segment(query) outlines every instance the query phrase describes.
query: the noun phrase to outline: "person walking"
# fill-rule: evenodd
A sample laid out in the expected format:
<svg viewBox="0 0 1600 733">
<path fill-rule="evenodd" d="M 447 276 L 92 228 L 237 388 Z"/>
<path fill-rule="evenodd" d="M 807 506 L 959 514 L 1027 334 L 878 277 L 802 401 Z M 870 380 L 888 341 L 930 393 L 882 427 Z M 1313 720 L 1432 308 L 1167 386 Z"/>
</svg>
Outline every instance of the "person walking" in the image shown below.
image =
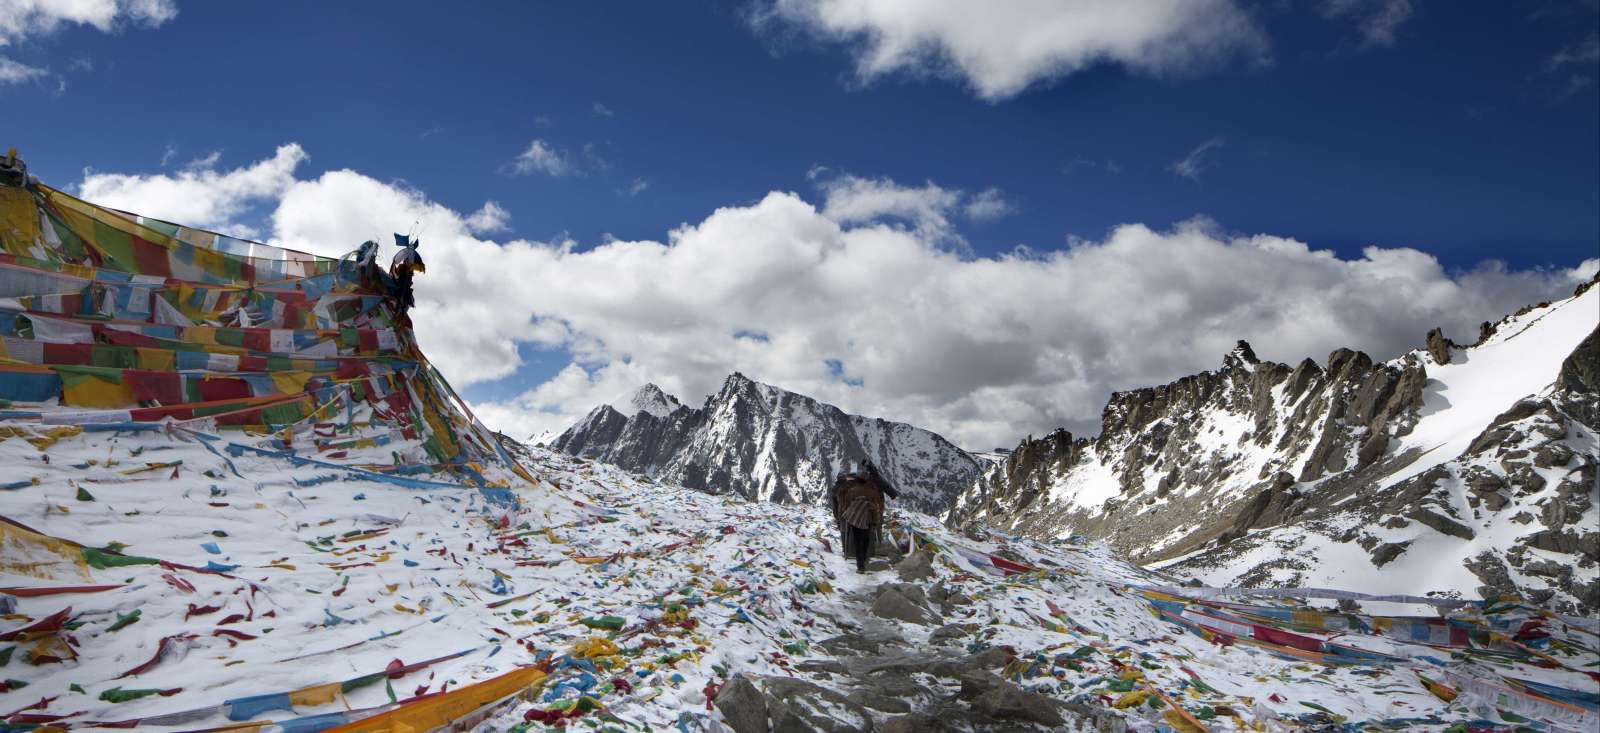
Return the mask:
<svg viewBox="0 0 1600 733">
<path fill-rule="evenodd" d="M 859 472 L 839 474 L 829 492 L 832 512 L 841 534 L 841 542 L 845 557 L 855 557 L 858 573 L 866 573 L 866 563 L 884 516 L 886 498 L 898 498 L 898 493 L 870 461 L 865 460 Z"/>
</svg>

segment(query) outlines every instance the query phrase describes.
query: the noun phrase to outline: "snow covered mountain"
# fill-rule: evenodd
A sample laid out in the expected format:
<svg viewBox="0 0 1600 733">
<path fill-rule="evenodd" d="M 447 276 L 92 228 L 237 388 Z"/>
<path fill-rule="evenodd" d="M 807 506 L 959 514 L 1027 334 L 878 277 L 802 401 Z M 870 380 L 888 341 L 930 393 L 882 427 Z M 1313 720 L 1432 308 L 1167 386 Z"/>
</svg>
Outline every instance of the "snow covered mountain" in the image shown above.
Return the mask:
<svg viewBox="0 0 1600 733">
<path fill-rule="evenodd" d="M 1219 368 L 1165 385 L 1115 394 L 1104 409 L 1100 436 L 1078 439 L 1064 431 L 1025 441 L 960 497 L 946 519 L 956 525 L 984 524 L 1042 538 L 1081 534 L 1104 539 L 1133 558 L 1214 585 L 1351 587 L 1472 597 L 1514 593 L 1571 610 L 1600 610 L 1600 527 L 1596 475 L 1600 459 L 1600 291 L 1592 280 L 1561 302 L 1539 304 L 1482 328 L 1477 343 L 1461 347 L 1433 330 L 1422 348 L 1382 364 L 1361 353 L 1341 348 L 1320 365 L 1308 359 L 1295 366 L 1260 361 L 1243 341 Z"/>
<path fill-rule="evenodd" d="M 653 384 L 647 384 L 620 405 L 601 405 L 550 444 L 556 449 L 694 488 L 777 502 L 816 503 L 836 474 L 870 457 L 902 492 L 901 504 L 927 513 L 943 513 L 955 495 L 973 483 L 980 472 L 980 461 L 936 434 L 910 425 L 848 414 L 829 404 L 757 382 L 735 372 L 699 409 L 688 408 Z"/>
</svg>

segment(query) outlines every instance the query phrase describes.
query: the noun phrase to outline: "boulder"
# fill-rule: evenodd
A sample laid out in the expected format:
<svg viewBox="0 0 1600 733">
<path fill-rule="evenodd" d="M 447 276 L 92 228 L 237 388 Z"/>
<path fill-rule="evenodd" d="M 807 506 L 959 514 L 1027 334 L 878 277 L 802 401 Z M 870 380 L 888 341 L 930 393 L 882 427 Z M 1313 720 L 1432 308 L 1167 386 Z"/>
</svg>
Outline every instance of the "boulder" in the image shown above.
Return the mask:
<svg viewBox="0 0 1600 733">
<path fill-rule="evenodd" d="M 948 624 L 938 628 L 931 633 L 927 643 L 937 645 L 960 640 L 969 634 L 967 627 L 961 624 Z"/>
<path fill-rule="evenodd" d="M 897 575 L 902 581 L 911 581 L 924 580 L 930 578 L 934 575 L 933 564 L 933 554 L 924 549 L 911 554 L 894 567 Z"/>
<path fill-rule="evenodd" d="M 940 725 L 939 718 L 929 714 L 921 713 L 914 713 L 893 718 L 883 724 L 879 729 L 880 733 L 940 733 L 945 729 Z"/>
<path fill-rule="evenodd" d="M 1449 339 L 1445 338 L 1442 333 L 1442 329 L 1436 327 L 1428 332 L 1425 337 L 1426 349 L 1435 362 L 1441 365 L 1450 363 L 1451 357 L 1451 348 L 1452 344 Z"/>
<path fill-rule="evenodd" d="M 870 733 L 873 729 L 873 719 L 864 707 L 848 699 L 845 695 L 812 683 L 787 677 L 764 677 L 763 681 L 768 697 L 768 712 L 772 733 Z"/>
<path fill-rule="evenodd" d="M 768 711 L 765 697 L 746 676 L 741 674 L 733 677 L 723 686 L 714 699 L 714 705 L 721 713 L 735 733 L 766 733 L 768 726 Z"/>
<path fill-rule="evenodd" d="M 1539 448 L 1534 457 L 1534 466 L 1541 468 L 1549 468 L 1566 467 L 1573 457 L 1574 453 L 1571 449 L 1561 443 L 1547 443 Z"/>
<path fill-rule="evenodd" d="M 1391 542 L 1382 544 L 1372 551 L 1371 560 L 1376 567 L 1382 567 L 1404 553 L 1411 542 Z"/>
<path fill-rule="evenodd" d="M 1058 708 L 1059 703 L 1054 698 L 1027 691 L 1010 682 L 1003 682 L 978 695 L 971 704 L 975 710 L 990 717 L 1004 720 L 1032 722 L 1047 726 L 1061 726 L 1066 722 Z"/>
<path fill-rule="evenodd" d="M 938 624 L 941 620 L 937 614 L 907 596 L 905 592 L 885 584 L 870 607 L 870 613 L 877 617 L 924 625 Z"/>
<path fill-rule="evenodd" d="M 1444 534 L 1470 540 L 1475 537 L 1475 532 L 1470 528 L 1441 514 L 1425 508 L 1417 508 L 1407 513 L 1408 517 L 1420 523 L 1430 527 Z"/>
</svg>

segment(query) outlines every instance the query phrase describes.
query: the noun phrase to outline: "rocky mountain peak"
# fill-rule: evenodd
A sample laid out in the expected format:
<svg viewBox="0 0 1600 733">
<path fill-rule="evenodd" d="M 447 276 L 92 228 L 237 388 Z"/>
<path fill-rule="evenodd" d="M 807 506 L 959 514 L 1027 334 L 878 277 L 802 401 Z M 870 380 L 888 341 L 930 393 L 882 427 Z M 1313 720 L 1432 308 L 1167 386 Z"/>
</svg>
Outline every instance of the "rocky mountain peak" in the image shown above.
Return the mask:
<svg viewBox="0 0 1600 733">
<path fill-rule="evenodd" d="M 1104 539 L 1144 563 L 1160 563 L 1212 585 L 1301 585 L 1378 583 L 1377 573 L 1439 578 L 1438 562 L 1454 563 L 1479 582 L 1420 580 L 1418 587 L 1485 597 L 1514 592 L 1573 611 L 1600 609 L 1600 532 L 1594 531 L 1600 453 L 1593 438 L 1600 429 L 1600 294 L 1590 285 L 1564 301 L 1533 305 L 1488 326 L 1473 346 L 1456 345 L 1435 328 L 1420 348 L 1384 362 L 1355 349 L 1335 349 L 1321 365 L 1307 358 L 1297 366 L 1257 361 L 1243 341 L 1223 359 L 1223 368 L 1112 395 L 1103 412 L 1101 433 L 1090 441 L 1054 436 L 1027 439 L 958 500 L 946 520 L 957 525 L 983 524 L 1020 534 L 1049 538 L 1080 534 Z M 1426 553 L 1406 553 L 1412 543 L 1430 548 Z"/>
<path fill-rule="evenodd" d="M 847 414 L 831 404 L 756 381 L 735 371 L 699 409 L 688 408 L 648 384 L 633 398 L 658 407 L 622 415 L 604 404 L 556 439 L 554 448 L 710 492 L 738 494 L 751 499 L 812 503 L 821 497 L 834 476 L 870 457 L 902 492 L 904 504 L 929 513 L 943 512 L 955 495 L 969 486 L 980 471 L 979 461 L 940 436 L 906 424 Z"/>
<path fill-rule="evenodd" d="M 1234 369 L 1251 369 L 1260 362 L 1249 343 L 1241 338 L 1237 343 L 1234 349 L 1224 357 L 1223 366 L 1225 370 Z"/>
<path fill-rule="evenodd" d="M 647 383 L 634 392 L 628 399 L 618 404 L 618 411 L 628 415 L 644 412 L 657 417 L 665 417 L 683 407 L 679 400 L 652 383 Z"/>
</svg>

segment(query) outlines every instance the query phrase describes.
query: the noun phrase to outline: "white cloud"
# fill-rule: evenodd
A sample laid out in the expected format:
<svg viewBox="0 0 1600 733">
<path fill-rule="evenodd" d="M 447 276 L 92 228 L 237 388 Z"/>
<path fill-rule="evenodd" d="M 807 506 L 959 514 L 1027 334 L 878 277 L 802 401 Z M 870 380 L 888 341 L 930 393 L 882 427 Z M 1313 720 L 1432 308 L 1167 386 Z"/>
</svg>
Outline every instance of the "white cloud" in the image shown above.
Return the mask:
<svg viewBox="0 0 1600 733">
<path fill-rule="evenodd" d="M 1550 56 L 1546 61 L 1544 69 L 1548 74 L 1564 76 L 1564 83 L 1559 96 L 1563 98 L 1572 96 L 1593 86 L 1595 81 L 1596 66 L 1600 64 L 1600 33 L 1592 33 L 1584 39 L 1560 50 Z"/>
<path fill-rule="evenodd" d="M 1393 46 L 1396 40 L 1399 27 L 1413 16 L 1414 8 L 1411 0 L 1324 0 L 1321 13 L 1330 18 L 1343 18 L 1355 22 L 1364 46 Z"/>
<path fill-rule="evenodd" d="M 1101 63 L 1118 64 L 1136 72 L 1154 74 L 1189 71 L 1226 60 L 1237 54 L 1264 55 L 1268 44 L 1254 22 L 1233 0 L 1150 0 L 1133 4 L 1124 0 L 1008 0 L 1004 2 L 869 0 L 771 0 L 752 13 L 753 25 L 761 32 L 780 32 L 793 27 L 824 40 L 848 45 L 854 54 L 856 77 L 865 83 L 893 73 L 939 76 L 963 81 L 979 97 L 992 102 L 1012 97 L 1033 85 L 1045 83 Z"/>
<path fill-rule="evenodd" d="M 0 55 L 0 86 L 20 84 L 43 77 L 49 74 L 47 69 L 36 67 L 21 63 Z"/>
<path fill-rule="evenodd" d="M 204 156 L 190 160 L 183 166 L 187 169 L 209 169 L 214 168 L 219 161 L 221 152 L 220 150 L 215 150 Z"/>
<path fill-rule="evenodd" d="M 126 25 L 157 27 L 175 18 L 178 12 L 176 4 L 171 0 L 0 0 L 0 46 L 6 46 L 29 37 L 54 33 L 64 25 L 75 24 L 89 25 L 103 32 L 113 32 Z"/>
<path fill-rule="evenodd" d="M 597 101 L 593 103 L 593 112 L 597 115 L 603 117 L 610 118 L 615 116 L 615 112 L 605 105 Z"/>
<path fill-rule="evenodd" d="M 299 145 L 291 143 L 279 147 L 273 157 L 231 171 L 217 172 L 208 165 L 197 166 L 192 163 L 173 175 L 147 175 L 86 172 L 77 192 L 80 197 L 105 205 L 192 226 L 215 229 L 239 236 L 254 237 L 257 232 L 237 220 L 254 205 L 277 200 L 294 181 L 293 170 L 308 157 Z"/>
<path fill-rule="evenodd" d="M 1171 170 L 1178 175 L 1195 181 L 1199 180 L 1202 173 L 1214 164 L 1215 152 L 1226 143 L 1223 137 L 1214 137 L 1202 143 L 1181 159 L 1172 163 Z"/>
<path fill-rule="evenodd" d="M 928 237 L 937 238 L 952 236 L 954 232 L 949 220 L 949 214 L 961 201 L 962 191 L 945 188 L 929 182 L 920 187 L 903 186 L 887 178 L 868 179 L 852 175 L 842 175 L 823 181 L 819 186 L 825 196 L 824 216 L 843 224 L 861 224 L 888 219 L 898 219 L 911 223 Z"/>
<path fill-rule="evenodd" d="M 1001 218 L 1017 211 L 1016 206 L 1005 199 L 1003 192 L 996 188 L 990 187 L 971 197 L 965 205 L 964 210 L 968 218 L 978 221 L 986 221 Z"/>
<path fill-rule="evenodd" d="M 567 157 L 541 139 L 534 139 L 527 149 L 510 162 L 509 169 L 515 175 L 527 175 L 535 173 L 541 173 L 553 176 L 561 176 L 572 172 L 572 166 Z"/>
<path fill-rule="evenodd" d="M 165 167 L 178 155 L 178 147 L 174 144 L 168 143 L 165 148 L 160 159 L 160 166 Z"/>
<path fill-rule="evenodd" d="M 510 213 L 494 200 L 486 201 L 481 208 L 467 217 L 465 223 L 470 231 L 480 234 L 490 233 L 507 230 L 509 227 Z"/>
<path fill-rule="evenodd" d="M 624 189 L 619 189 L 619 193 L 630 197 L 638 195 L 649 188 L 649 182 L 641 178 L 635 177 Z"/>
<path fill-rule="evenodd" d="M 1560 296 L 1600 265 L 1595 259 L 1574 270 L 1511 271 L 1492 263 L 1464 272 L 1448 272 L 1433 256 L 1412 249 L 1371 247 L 1352 260 L 1280 235 L 1229 235 L 1200 220 L 1163 232 L 1135 224 L 1116 228 L 1101 241 L 1081 241 L 1062 251 L 978 257 L 951 252 L 936 233 L 884 223 L 862 202 L 819 207 L 792 193 L 772 192 L 753 203 L 722 208 L 655 241 L 611 241 L 583 249 L 570 242 L 490 241 L 475 235 L 470 219 L 408 188 L 340 169 L 281 188 L 271 222 L 275 242 L 334 256 L 415 221 L 430 269 L 418 281 L 417 332 L 424 349 L 457 388 L 510 376 L 521 366 L 518 345 L 568 350 L 574 360 L 553 377 L 510 399 L 473 406 L 493 426 L 520 437 L 566 426 L 593 407 L 651 381 L 696 404 L 733 370 L 861 412 L 928 426 L 971 448 L 995 448 L 1063 424 L 1078 432 L 1093 428 L 1109 391 L 1160 383 L 1217 365 L 1238 338 L 1248 338 L 1262 357 L 1291 362 L 1348 345 L 1385 359 L 1416 346 L 1433 325 L 1462 341 L 1476 335 L 1476 325 L 1528 303 Z M 936 198 L 948 191 L 933 184 L 908 189 L 879 178 L 868 190 L 897 188 Z M 121 202 L 122 207 L 144 212 L 160 200 Z M 218 174 L 219 181 L 270 162 Z"/>
</svg>

